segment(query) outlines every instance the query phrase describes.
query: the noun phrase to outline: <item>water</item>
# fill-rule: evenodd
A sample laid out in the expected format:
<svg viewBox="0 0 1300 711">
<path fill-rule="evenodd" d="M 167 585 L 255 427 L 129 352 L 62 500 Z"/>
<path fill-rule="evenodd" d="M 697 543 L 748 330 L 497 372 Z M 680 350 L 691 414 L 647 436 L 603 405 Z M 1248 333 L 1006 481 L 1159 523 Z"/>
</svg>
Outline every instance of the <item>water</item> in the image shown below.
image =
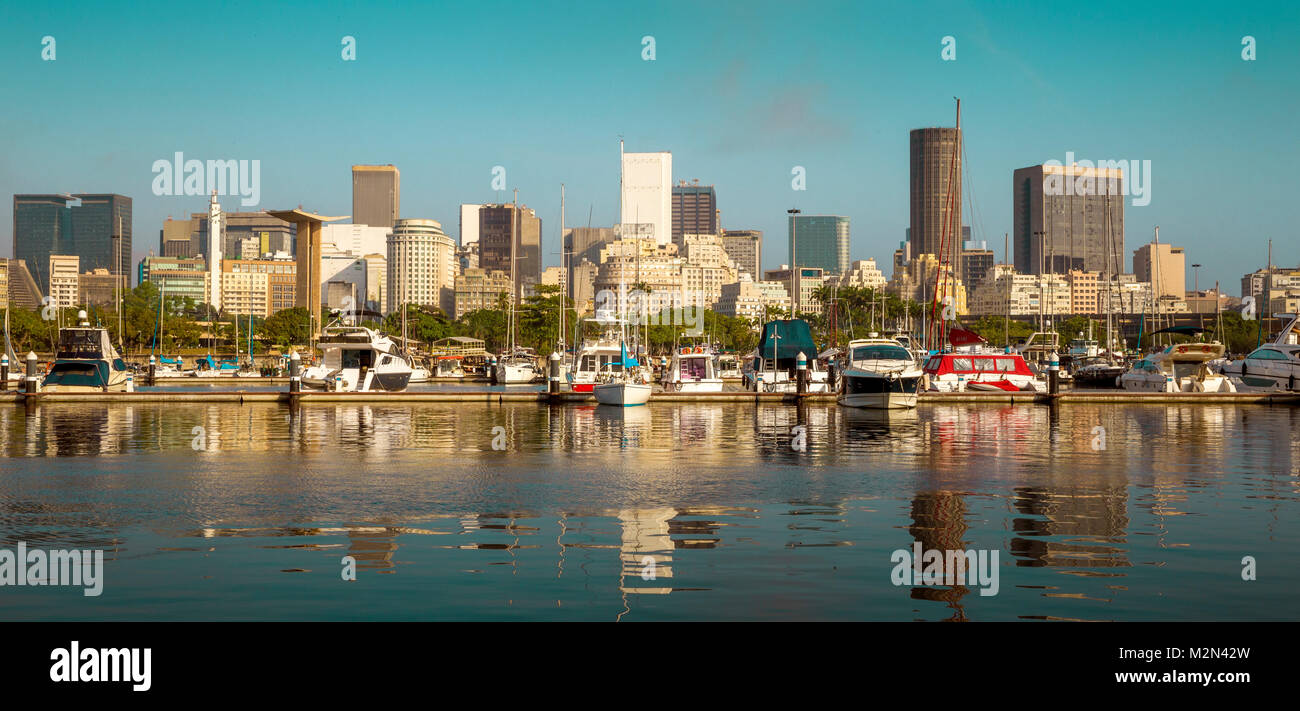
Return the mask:
<svg viewBox="0 0 1300 711">
<path fill-rule="evenodd" d="M 0 619 L 222 620 L 411 619 L 576 620 L 1183 620 L 1294 619 L 1300 536 L 1300 444 L 1293 442 L 1300 414 L 1291 408 L 1189 405 L 1040 406 L 924 405 L 915 411 L 886 414 L 821 405 L 659 404 L 624 411 L 594 406 L 448 404 L 311 405 L 163 403 L 128 405 L 90 403 L 0 407 L 0 545 L 105 549 L 104 593 L 86 598 L 78 588 L 0 587 Z M 891 553 L 919 542 L 926 548 L 997 551 L 999 590 L 982 596 L 979 587 L 894 585 Z M 793 450 L 791 429 L 806 426 L 806 451 Z M 1243 556 L 1257 560 L 1257 580 L 1242 580 Z M 343 556 L 356 560 L 356 581 L 343 581 Z"/>
</svg>

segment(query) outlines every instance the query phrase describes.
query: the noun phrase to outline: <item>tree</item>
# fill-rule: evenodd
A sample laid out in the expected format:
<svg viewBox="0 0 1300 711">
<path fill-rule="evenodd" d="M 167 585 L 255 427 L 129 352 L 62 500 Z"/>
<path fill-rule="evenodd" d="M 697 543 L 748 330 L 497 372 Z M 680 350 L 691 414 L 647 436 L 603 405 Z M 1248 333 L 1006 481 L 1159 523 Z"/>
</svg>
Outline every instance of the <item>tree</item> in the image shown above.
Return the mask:
<svg viewBox="0 0 1300 711">
<path fill-rule="evenodd" d="M 309 341 L 308 316 L 308 310 L 304 307 L 296 307 L 281 310 L 267 318 L 262 324 L 259 330 L 263 341 L 286 349 L 294 345 L 304 345 Z"/>
</svg>

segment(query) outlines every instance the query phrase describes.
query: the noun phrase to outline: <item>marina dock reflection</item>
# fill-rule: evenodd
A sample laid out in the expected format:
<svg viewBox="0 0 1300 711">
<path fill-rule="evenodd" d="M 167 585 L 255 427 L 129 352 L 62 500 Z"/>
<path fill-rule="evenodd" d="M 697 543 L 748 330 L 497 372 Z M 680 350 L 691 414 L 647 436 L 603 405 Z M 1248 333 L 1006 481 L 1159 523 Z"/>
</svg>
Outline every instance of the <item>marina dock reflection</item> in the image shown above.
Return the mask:
<svg viewBox="0 0 1300 711">
<path fill-rule="evenodd" d="M 818 405 L 653 404 L 643 408 L 341 404 L 289 407 L 272 404 L 88 404 L 0 408 L 0 536 L 3 542 L 105 548 L 121 595 L 147 597 L 176 585 L 181 616 L 327 618 L 340 613 L 358 618 L 693 619 L 1145 619 L 1162 609 L 1210 618 L 1275 616 L 1297 580 L 1294 568 L 1252 587 L 1233 586 L 1233 562 L 1242 555 L 1289 554 L 1299 538 L 1300 448 L 1291 443 L 1300 415 L 1287 408 L 1188 406 L 925 406 L 911 411 L 877 412 Z M 966 585 L 891 585 L 889 552 L 914 545 L 941 550 L 1000 550 L 1002 591 L 988 598 Z M 226 590 L 252 581 L 302 603 L 222 601 Z M 356 560 L 358 588 L 337 583 L 341 556 Z M 1213 590 L 1215 604 L 1198 609 L 1188 590 Z M 58 618 L 57 606 L 32 600 L 30 608 Z M 115 616 L 91 601 L 86 616 Z M 797 427 L 807 428 L 804 449 L 793 446 Z M 312 583 L 276 583 L 283 571 Z"/>
</svg>

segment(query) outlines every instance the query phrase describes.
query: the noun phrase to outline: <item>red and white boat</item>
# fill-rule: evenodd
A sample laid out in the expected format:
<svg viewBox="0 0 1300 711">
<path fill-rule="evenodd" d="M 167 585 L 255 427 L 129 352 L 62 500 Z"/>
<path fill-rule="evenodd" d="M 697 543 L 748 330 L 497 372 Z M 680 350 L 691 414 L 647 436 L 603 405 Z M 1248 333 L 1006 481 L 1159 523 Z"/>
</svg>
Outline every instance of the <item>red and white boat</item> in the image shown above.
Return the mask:
<svg viewBox="0 0 1300 711">
<path fill-rule="evenodd" d="M 1022 356 L 1014 352 L 1003 352 L 987 350 L 978 350 L 940 353 L 930 356 L 923 369 L 928 379 L 928 390 L 938 392 L 985 391 L 1030 392 L 1041 392 L 1045 390 L 1044 384 L 1030 368 Z"/>
</svg>

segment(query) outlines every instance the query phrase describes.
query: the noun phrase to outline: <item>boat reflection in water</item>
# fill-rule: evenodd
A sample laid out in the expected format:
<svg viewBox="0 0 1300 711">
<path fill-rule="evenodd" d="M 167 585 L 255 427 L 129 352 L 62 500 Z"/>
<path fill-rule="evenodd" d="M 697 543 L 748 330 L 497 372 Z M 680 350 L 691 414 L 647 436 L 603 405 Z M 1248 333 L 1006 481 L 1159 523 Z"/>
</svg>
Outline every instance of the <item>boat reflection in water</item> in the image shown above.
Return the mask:
<svg viewBox="0 0 1300 711">
<path fill-rule="evenodd" d="M 0 537 L 7 543 L 44 540 L 109 550 L 112 600 L 87 598 L 72 610 L 50 591 L 22 587 L 6 593 L 7 610 L 24 619 L 540 619 L 553 620 L 781 619 L 979 620 L 992 619 L 1273 619 L 1289 614 L 1300 567 L 1291 564 L 1300 536 L 1300 447 L 1290 435 L 1300 427 L 1300 411 L 1285 408 L 1201 405 L 1060 406 L 923 404 L 913 410 L 879 411 L 818 404 L 653 403 L 641 409 L 501 403 L 489 406 L 431 403 L 384 404 L 140 403 L 51 403 L 0 408 L 0 442 L 6 485 L 0 503 Z M 1000 590 L 990 597 L 960 580 L 950 585 L 890 584 L 891 552 L 919 544 L 925 549 L 999 551 Z M 1225 551 L 1281 561 L 1278 572 L 1246 586 L 1223 563 Z M 340 582 L 344 557 L 355 563 L 356 584 Z M 799 426 L 807 439 L 803 450 L 791 445 Z"/>
</svg>

